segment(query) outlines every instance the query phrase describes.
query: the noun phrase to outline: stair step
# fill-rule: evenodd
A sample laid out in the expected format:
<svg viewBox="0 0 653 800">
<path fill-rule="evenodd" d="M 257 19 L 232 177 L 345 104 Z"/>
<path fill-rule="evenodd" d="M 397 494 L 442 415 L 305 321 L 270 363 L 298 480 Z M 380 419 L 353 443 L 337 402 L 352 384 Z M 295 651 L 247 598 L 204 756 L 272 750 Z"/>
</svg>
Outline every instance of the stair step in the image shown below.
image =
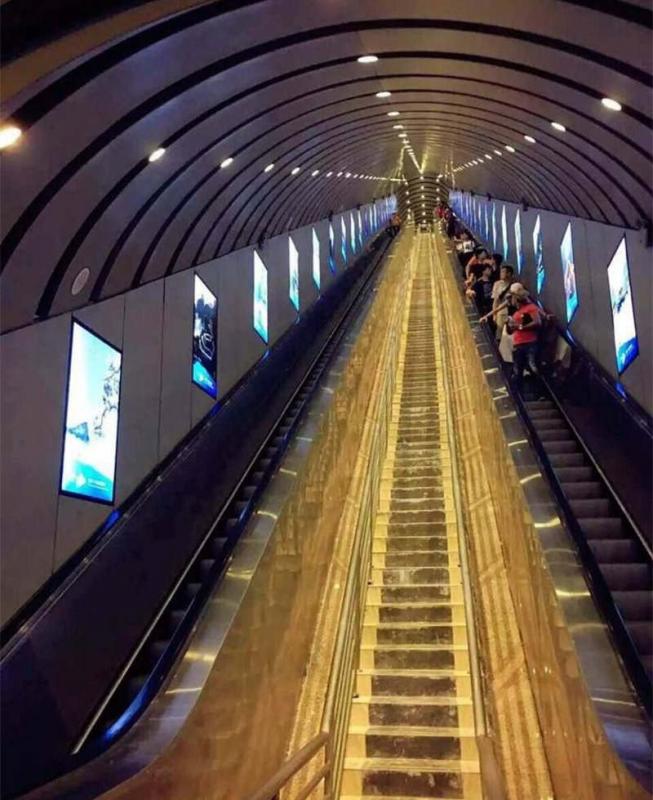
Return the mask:
<svg viewBox="0 0 653 800">
<path fill-rule="evenodd" d="M 632 563 L 640 560 L 640 551 L 636 543 L 629 539 L 608 538 L 608 539 L 593 539 L 589 540 L 589 544 L 594 554 L 596 559 L 600 564 L 607 563 Z"/>
<path fill-rule="evenodd" d="M 463 675 L 414 672 L 408 671 L 403 672 L 392 670 L 361 670 L 357 672 L 356 681 L 357 693 L 361 696 L 369 696 L 378 701 L 386 697 L 409 696 L 446 698 L 461 697 L 471 699 L 471 680 L 469 676 Z"/>
<path fill-rule="evenodd" d="M 622 519 L 611 517 L 597 518 L 585 517 L 579 521 L 580 528 L 588 539 L 622 538 L 623 534 Z"/>
<path fill-rule="evenodd" d="M 547 455 L 574 454 L 581 452 L 578 444 L 573 439 L 568 441 L 543 441 L 543 445 Z"/>
<path fill-rule="evenodd" d="M 559 467 L 555 469 L 556 475 L 562 484 L 577 481 L 591 481 L 594 475 L 593 469 L 588 466 L 572 466 L 568 467 Z"/>
<path fill-rule="evenodd" d="M 570 499 L 569 503 L 574 514 L 579 520 L 583 518 L 610 518 L 610 500 L 606 498 L 592 498 L 590 499 Z"/>
<path fill-rule="evenodd" d="M 547 451 L 547 456 L 552 466 L 557 470 L 558 468 L 581 467 L 585 465 L 585 460 L 584 456 L 581 452 L 567 453 L 556 453 Z"/>
<path fill-rule="evenodd" d="M 441 761 L 422 759 L 362 759 L 346 758 L 344 766 L 342 784 L 342 795 L 361 794 L 366 796 L 371 795 L 391 798 L 400 796 L 434 798 L 481 798 L 481 786 L 478 762 L 448 761 Z"/>
<path fill-rule="evenodd" d="M 611 591 L 650 591 L 653 587 L 651 568 L 646 564 L 601 564 L 601 571 Z"/>
<path fill-rule="evenodd" d="M 627 628 L 638 652 L 644 656 L 649 656 L 653 655 L 653 627 L 650 621 L 645 622 L 627 622 Z"/>
<path fill-rule="evenodd" d="M 565 494 L 569 499 L 597 499 L 603 497 L 604 489 L 601 483 L 597 481 L 576 481 L 572 482 L 563 482 L 562 487 Z"/>
<path fill-rule="evenodd" d="M 538 429 L 538 435 L 541 441 L 546 445 L 555 442 L 575 442 L 575 439 L 569 430 L 565 428 L 549 428 L 545 429 Z"/>
<path fill-rule="evenodd" d="M 622 591 L 613 591 L 613 598 L 626 621 L 647 621 L 649 625 L 653 615 L 653 593 L 646 590 L 626 590 Z"/>
</svg>

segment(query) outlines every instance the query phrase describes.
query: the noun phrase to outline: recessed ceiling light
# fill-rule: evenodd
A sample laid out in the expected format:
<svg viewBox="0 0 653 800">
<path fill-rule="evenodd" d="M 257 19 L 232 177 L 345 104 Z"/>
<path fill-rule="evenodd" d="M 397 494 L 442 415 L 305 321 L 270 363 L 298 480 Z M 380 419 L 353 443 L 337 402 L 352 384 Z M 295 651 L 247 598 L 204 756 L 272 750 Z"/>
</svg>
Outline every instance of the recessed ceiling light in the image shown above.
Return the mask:
<svg viewBox="0 0 653 800">
<path fill-rule="evenodd" d="M 403 124 L 395 124 L 394 126 L 393 124 L 393 129 L 397 130 L 402 129 L 404 128 Z"/>
<path fill-rule="evenodd" d="M 0 129 L 0 150 L 11 146 L 17 142 L 22 135 L 21 129 L 13 125 L 6 125 Z"/>
<path fill-rule="evenodd" d="M 375 96 L 378 98 L 385 98 L 391 96 L 391 92 L 386 90 L 381 91 L 377 92 Z"/>
<path fill-rule="evenodd" d="M 514 153 L 515 152 L 515 148 L 509 145 L 506 145 L 505 148 L 508 152 Z"/>
<path fill-rule="evenodd" d="M 225 159 L 220 163 L 220 168 L 225 168 L 231 165 L 232 164 L 234 159 L 231 157 L 229 157 Z"/>
<path fill-rule="evenodd" d="M 336 177 L 341 177 L 343 174 L 343 172 L 338 172 Z"/>
<path fill-rule="evenodd" d="M 300 168 L 298 167 L 296 167 L 291 170 L 291 175 L 295 175 L 299 173 L 300 172 Z"/>
<path fill-rule="evenodd" d="M 529 135 L 524 135 L 524 139 L 528 142 L 532 144 L 535 144 L 536 142 L 535 138 Z"/>
<path fill-rule="evenodd" d="M 496 149 L 495 148 L 494 153 L 500 156 L 502 155 L 502 152 L 500 150 Z"/>
<path fill-rule="evenodd" d="M 391 111 L 386 114 L 390 117 L 394 117 L 399 116 L 400 112 L 398 111 Z"/>
<path fill-rule="evenodd" d="M 350 178 L 351 177 L 351 173 L 349 172 L 348 171 L 345 175 L 346 178 Z"/>
<path fill-rule="evenodd" d="M 265 167 L 264 172 L 267 173 L 274 169 L 274 163 L 270 163 Z"/>
<path fill-rule="evenodd" d="M 623 110 L 621 104 L 617 101 L 613 99 L 605 97 L 601 101 L 602 105 L 610 110 L 617 111 Z"/>
<path fill-rule="evenodd" d="M 326 174 L 327 179 L 333 175 L 333 172 L 331 171 Z"/>
<path fill-rule="evenodd" d="M 154 162 L 158 160 L 163 156 L 165 152 L 165 148 L 159 147 L 150 154 L 148 158 L 149 162 Z"/>
<path fill-rule="evenodd" d="M 558 122 L 552 121 L 551 126 L 556 130 L 560 132 L 565 132 L 566 130 L 565 126 Z"/>
<path fill-rule="evenodd" d="M 374 63 L 378 61 L 378 57 L 375 55 L 369 54 L 358 57 L 357 62 L 364 64 Z"/>
<path fill-rule="evenodd" d="M 319 169 L 315 169 L 311 174 L 312 177 L 314 177 L 318 175 L 319 173 Z"/>
<path fill-rule="evenodd" d="M 492 160 L 492 156 L 491 156 L 488 154 L 485 155 L 486 160 Z"/>
<path fill-rule="evenodd" d="M 358 174 L 354 174 L 352 177 L 356 179 L 357 178 L 360 176 Z"/>
</svg>

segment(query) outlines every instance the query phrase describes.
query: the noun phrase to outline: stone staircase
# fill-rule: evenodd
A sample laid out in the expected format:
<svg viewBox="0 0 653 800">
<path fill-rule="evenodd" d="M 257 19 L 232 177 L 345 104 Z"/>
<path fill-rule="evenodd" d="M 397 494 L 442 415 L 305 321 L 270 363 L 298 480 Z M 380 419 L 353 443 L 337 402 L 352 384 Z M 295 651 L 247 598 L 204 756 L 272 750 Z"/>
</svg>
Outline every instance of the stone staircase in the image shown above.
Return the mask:
<svg viewBox="0 0 653 800">
<path fill-rule="evenodd" d="M 381 505 L 375 524 L 371 581 L 368 589 L 355 696 L 353 700 L 341 792 L 342 800 L 374 796 L 394 800 L 409 798 L 482 798 L 479 765 L 475 736 L 466 624 L 451 487 L 451 467 L 446 443 L 443 402 L 439 402 L 436 344 L 434 337 L 431 276 L 427 258 L 419 258 L 413 277 L 388 450 L 381 486 Z"/>
</svg>

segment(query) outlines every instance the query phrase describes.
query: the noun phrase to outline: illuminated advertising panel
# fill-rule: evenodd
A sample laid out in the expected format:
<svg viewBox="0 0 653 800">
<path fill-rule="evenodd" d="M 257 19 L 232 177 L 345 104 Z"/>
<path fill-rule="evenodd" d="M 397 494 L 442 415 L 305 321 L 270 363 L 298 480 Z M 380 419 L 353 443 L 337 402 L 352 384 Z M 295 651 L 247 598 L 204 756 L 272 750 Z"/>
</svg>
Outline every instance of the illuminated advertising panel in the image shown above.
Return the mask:
<svg viewBox="0 0 653 800">
<path fill-rule="evenodd" d="M 341 216 L 341 254 L 343 262 L 346 263 L 347 259 L 347 233 L 345 221 L 344 216 Z"/>
<path fill-rule="evenodd" d="M 570 322 L 577 308 L 579 303 L 576 282 L 572 238 L 571 223 L 568 224 L 560 246 L 561 262 L 563 273 L 567 321 Z"/>
<path fill-rule="evenodd" d="M 621 241 L 608 267 L 608 277 L 612 310 L 613 326 L 617 370 L 620 375 L 638 355 L 638 343 L 631 290 L 625 236 Z"/>
<path fill-rule="evenodd" d="M 74 320 L 72 328 L 61 479 L 60 492 L 98 502 L 112 504 L 114 499 L 122 352 Z"/>
<path fill-rule="evenodd" d="M 489 221 L 488 204 L 486 201 L 484 204 L 484 232 L 485 236 L 484 237 L 486 242 L 489 241 L 490 233 Z"/>
<path fill-rule="evenodd" d="M 504 261 L 508 260 L 509 251 L 509 247 L 507 229 L 506 206 L 505 208 L 505 204 L 502 208 L 501 226 L 502 226 L 503 249 L 503 253 Z"/>
<path fill-rule="evenodd" d="M 545 267 L 543 257 L 543 248 L 540 217 L 538 214 L 533 231 L 533 247 L 535 260 L 537 293 L 540 294 L 543 287 L 545 276 Z"/>
<path fill-rule="evenodd" d="M 357 212 L 358 227 L 359 249 L 362 249 L 363 243 L 363 221 L 360 209 L 358 209 Z"/>
<path fill-rule="evenodd" d="M 193 337 L 192 362 L 192 381 L 213 398 L 217 397 L 217 298 L 196 274 L 194 280 Z"/>
<path fill-rule="evenodd" d="M 523 267 L 523 249 L 522 244 L 520 211 L 517 210 L 515 218 L 514 227 L 516 251 L 517 268 L 517 272 L 520 273 Z"/>
<path fill-rule="evenodd" d="M 496 209 L 496 203 L 492 203 L 492 246 L 494 251 L 497 252 L 497 232 Z"/>
<path fill-rule="evenodd" d="M 315 229 L 312 229 L 312 274 L 313 280 L 318 290 L 320 289 L 320 280 L 321 276 L 320 271 L 320 243 L 317 235 Z"/>
<path fill-rule="evenodd" d="M 264 342 L 268 343 L 268 272 L 263 262 L 257 252 L 254 252 L 254 278 L 253 301 L 253 326 L 255 331 L 260 335 Z"/>
<path fill-rule="evenodd" d="M 289 236 L 289 299 L 296 310 L 299 311 L 299 256 L 298 251 L 293 241 L 292 237 Z"/>
<path fill-rule="evenodd" d="M 335 234 L 333 226 L 330 222 L 329 224 L 329 250 L 328 263 L 330 271 L 335 274 L 336 270 L 335 253 Z"/>
<path fill-rule="evenodd" d="M 351 253 L 354 254 L 357 248 L 356 231 L 354 215 L 352 211 L 349 216 L 350 218 L 350 243 Z"/>
</svg>

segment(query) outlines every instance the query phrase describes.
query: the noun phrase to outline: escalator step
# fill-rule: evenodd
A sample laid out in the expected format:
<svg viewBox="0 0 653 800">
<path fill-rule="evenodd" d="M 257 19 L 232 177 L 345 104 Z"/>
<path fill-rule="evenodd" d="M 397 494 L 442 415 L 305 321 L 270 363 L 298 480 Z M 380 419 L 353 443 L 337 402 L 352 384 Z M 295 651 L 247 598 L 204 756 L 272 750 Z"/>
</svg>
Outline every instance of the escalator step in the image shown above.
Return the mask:
<svg viewBox="0 0 653 800">
<path fill-rule="evenodd" d="M 264 477 L 264 472 L 260 470 L 257 470 L 251 474 L 251 480 L 256 484 L 260 484 Z"/>
<path fill-rule="evenodd" d="M 274 437 L 272 441 L 272 445 L 276 448 L 277 448 L 281 447 L 284 443 L 285 437 L 282 435 L 278 435 Z"/>
<path fill-rule="evenodd" d="M 243 487 L 240 492 L 241 496 L 247 499 L 251 498 L 255 492 L 258 486 L 249 484 Z"/>
<path fill-rule="evenodd" d="M 623 534 L 622 523 L 621 519 L 613 517 L 597 518 L 592 518 L 589 517 L 579 520 L 580 528 L 588 539 L 622 538 Z"/>
<path fill-rule="evenodd" d="M 528 401 L 524 404 L 529 411 L 532 409 L 536 410 L 539 409 L 555 409 L 556 407 L 554 403 L 550 400 L 536 400 L 532 401 Z"/>
<path fill-rule="evenodd" d="M 645 670 L 649 678 L 649 679 L 653 680 L 653 656 L 649 655 L 647 656 L 643 656 L 641 660 Z"/>
<path fill-rule="evenodd" d="M 568 498 L 576 500 L 585 499 L 594 499 L 601 498 L 604 492 L 602 484 L 597 481 L 582 481 L 578 480 L 573 482 L 566 481 L 562 483 L 562 487 L 565 494 Z"/>
<path fill-rule="evenodd" d="M 653 594 L 649 591 L 614 591 L 613 598 L 621 613 L 625 620 L 630 621 L 646 621 L 649 625 L 652 614 L 653 600 Z"/>
<path fill-rule="evenodd" d="M 228 541 L 226 537 L 213 537 L 210 541 L 209 546 L 209 550 L 212 555 L 216 558 L 220 557 L 223 554 L 224 548 L 227 542 Z"/>
<path fill-rule="evenodd" d="M 579 519 L 586 518 L 609 517 L 610 513 L 610 501 L 606 498 L 593 498 L 589 499 L 570 499 L 570 505 L 575 516 Z"/>
<path fill-rule="evenodd" d="M 608 586 L 611 591 L 650 591 L 653 585 L 650 566 L 643 564 L 630 563 L 632 564 L 602 564 L 600 568 Z"/>
<path fill-rule="evenodd" d="M 615 538 L 611 539 L 593 539 L 588 542 L 595 556 L 596 560 L 600 563 L 635 563 L 640 560 L 640 553 L 636 543 L 629 539 L 624 539 Z"/>
<path fill-rule="evenodd" d="M 170 644 L 170 640 L 155 640 L 150 644 L 149 648 L 149 652 L 151 657 L 154 663 L 159 660 L 159 659 L 167 649 Z"/>
<path fill-rule="evenodd" d="M 186 609 L 176 609 L 168 612 L 168 626 L 171 633 L 175 631 L 184 618 L 186 614 Z"/>
<path fill-rule="evenodd" d="M 275 447 L 267 447 L 264 452 L 265 457 L 271 461 L 271 459 L 277 455 L 277 448 Z"/>
<path fill-rule="evenodd" d="M 561 418 L 557 411 L 552 409 L 543 409 L 541 410 L 528 410 L 528 415 L 533 421 L 538 420 L 560 420 Z"/>
<path fill-rule="evenodd" d="M 543 443 L 558 442 L 575 442 L 573 435 L 567 429 L 561 428 L 556 429 L 538 430 L 538 435 Z"/>
<path fill-rule="evenodd" d="M 231 517 L 225 522 L 224 529 L 225 534 L 228 536 L 234 532 L 239 527 L 240 523 L 239 519 L 236 517 Z"/>
<path fill-rule="evenodd" d="M 148 675 L 138 675 L 130 678 L 127 682 L 126 687 L 126 691 L 128 696 L 130 700 L 135 697 L 145 684 L 147 680 Z"/>
<path fill-rule="evenodd" d="M 199 566 L 199 571 L 202 578 L 204 580 L 207 578 L 211 570 L 216 563 L 216 559 L 210 558 L 200 559 Z"/>
<path fill-rule="evenodd" d="M 643 656 L 649 656 L 653 655 L 653 629 L 650 622 L 628 622 L 627 628 L 638 652 Z"/>
<path fill-rule="evenodd" d="M 548 455 L 567 454 L 580 454 L 580 448 L 574 439 L 567 441 L 543 441 L 543 445 L 545 450 Z"/>
<path fill-rule="evenodd" d="M 548 430 L 568 430 L 568 429 L 561 417 L 551 418 L 538 418 L 532 419 L 533 424 L 538 432 Z"/>
<path fill-rule="evenodd" d="M 234 504 L 233 509 L 235 514 L 239 516 L 247 509 L 249 505 L 248 501 L 239 500 Z"/>
<path fill-rule="evenodd" d="M 267 470 L 270 466 L 272 462 L 271 458 L 261 458 L 257 463 L 257 468 L 262 471 Z"/>
<path fill-rule="evenodd" d="M 579 467 L 585 466 L 585 460 L 583 455 L 581 452 L 569 453 L 552 453 L 547 451 L 548 458 L 552 466 L 557 470 L 558 468 Z"/>
<path fill-rule="evenodd" d="M 291 427 L 289 424 L 283 424 L 279 429 L 279 434 L 285 437 L 289 432 Z"/>
<path fill-rule="evenodd" d="M 190 582 L 185 584 L 184 591 L 185 596 L 189 602 L 195 597 L 201 588 L 202 584 L 198 582 Z"/>
<path fill-rule="evenodd" d="M 594 476 L 592 468 L 588 466 L 575 467 L 569 466 L 571 467 L 557 467 L 555 471 L 558 478 L 563 484 L 577 481 L 579 482 L 590 481 Z"/>
</svg>

